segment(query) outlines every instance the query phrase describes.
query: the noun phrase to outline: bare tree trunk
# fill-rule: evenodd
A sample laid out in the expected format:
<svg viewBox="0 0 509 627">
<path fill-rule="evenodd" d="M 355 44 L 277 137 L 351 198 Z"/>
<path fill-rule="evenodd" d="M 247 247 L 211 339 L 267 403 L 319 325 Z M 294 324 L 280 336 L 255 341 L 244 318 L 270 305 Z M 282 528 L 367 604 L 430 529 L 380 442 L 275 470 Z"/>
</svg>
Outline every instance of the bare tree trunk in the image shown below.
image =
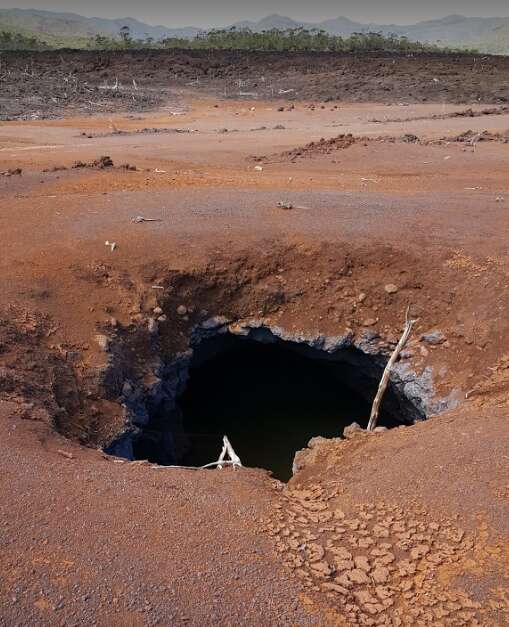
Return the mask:
<svg viewBox="0 0 509 627">
<path fill-rule="evenodd" d="M 372 431 L 376 428 L 380 406 L 387 387 L 389 382 L 391 371 L 398 357 L 408 340 L 414 325 L 417 321 L 409 318 L 409 313 L 410 307 L 408 307 L 406 311 L 406 324 L 402 335 L 384 370 L 372 407 L 370 417 L 367 428 L 367 431 Z"/>
</svg>

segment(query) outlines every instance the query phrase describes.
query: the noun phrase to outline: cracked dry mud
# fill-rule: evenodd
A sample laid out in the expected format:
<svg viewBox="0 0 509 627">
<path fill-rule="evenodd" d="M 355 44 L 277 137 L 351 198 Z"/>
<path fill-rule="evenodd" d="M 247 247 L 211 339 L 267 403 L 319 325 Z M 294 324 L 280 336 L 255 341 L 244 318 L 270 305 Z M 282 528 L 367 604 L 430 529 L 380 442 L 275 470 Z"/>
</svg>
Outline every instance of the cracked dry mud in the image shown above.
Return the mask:
<svg viewBox="0 0 509 627">
<path fill-rule="evenodd" d="M 341 502 L 340 494 L 332 489 L 327 490 L 319 485 L 311 485 L 304 489 L 285 488 L 282 500 L 276 506 L 280 513 L 265 529 L 278 539 L 276 545 L 286 565 L 302 580 L 305 591 L 325 594 L 332 609 L 350 625 L 482 625 L 484 614 L 504 600 L 494 592 L 484 607 L 462 591 L 450 590 L 451 575 L 460 571 L 468 561 L 472 562 L 480 548 L 472 537 L 450 520 L 433 518 L 424 508 L 406 507 L 384 503 L 360 505 L 347 515 L 339 506 Z"/>
</svg>

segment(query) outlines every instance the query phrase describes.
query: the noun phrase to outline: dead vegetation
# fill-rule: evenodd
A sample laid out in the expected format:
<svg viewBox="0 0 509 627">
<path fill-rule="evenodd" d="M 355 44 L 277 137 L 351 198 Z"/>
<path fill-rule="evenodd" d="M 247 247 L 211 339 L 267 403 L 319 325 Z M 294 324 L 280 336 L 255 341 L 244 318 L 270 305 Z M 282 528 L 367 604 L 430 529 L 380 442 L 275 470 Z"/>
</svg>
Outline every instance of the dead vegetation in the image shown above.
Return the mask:
<svg viewBox="0 0 509 627">
<path fill-rule="evenodd" d="M 468 54 L 421 54 L 416 56 L 393 53 L 354 53 L 298 52 L 292 53 L 189 50 L 127 50 L 123 51 L 46 51 L 35 54 L 21 51 L 3 52 L 0 68 L 0 120 L 51 119 L 66 115 L 89 115 L 122 111 L 143 111 L 176 100 L 175 91 L 182 88 L 204 94 L 214 94 L 222 97 L 276 100 L 341 101 L 364 102 L 368 101 L 410 103 L 414 102 L 491 103 L 506 107 L 509 69 L 507 57 L 485 57 L 481 60 Z M 464 116 L 476 116 L 475 112 L 465 109 Z"/>
</svg>

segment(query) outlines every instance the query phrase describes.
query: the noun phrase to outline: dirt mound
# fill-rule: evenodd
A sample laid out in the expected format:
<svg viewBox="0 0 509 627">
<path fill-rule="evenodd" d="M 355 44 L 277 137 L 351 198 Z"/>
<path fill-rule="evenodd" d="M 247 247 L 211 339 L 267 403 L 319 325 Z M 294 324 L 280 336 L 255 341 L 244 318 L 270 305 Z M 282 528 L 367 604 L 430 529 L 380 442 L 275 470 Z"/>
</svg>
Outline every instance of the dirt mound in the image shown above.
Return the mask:
<svg viewBox="0 0 509 627">
<path fill-rule="evenodd" d="M 490 142 L 494 142 L 509 143 L 509 130 L 503 133 L 493 133 L 489 131 L 476 132 L 471 130 L 468 130 L 456 136 L 443 138 L 444 141 L 463 143 Z"/>
<path fill-rule="evenodd" d="M 455 111 L 443 114 L 436 114 L 428 116 L 417 116 L 402 118 L 403 117 L 383 119 L 383 120 L 375 118 L 371 119 L 371 122 L 376 123 L 395 123 L 416 121 L 429 120 L 438 120 L 462 118 L 477 118 L 477 117 L 505 115 L 509 112 L 509 107 L 505 105 L 504 106 L 484 108 L 479 110 L 475 110 L 471 108 L 459 111 Z"/>
<path fill-rule="evenodd" d="M 305 146 L 281 153 L 281 156 L 291 161 L 301 158 L 311 157 L 317 155 L 331 154 L 336 151 L 347 149 L 359 141 L 364 141 L 360 138 L 356 138 L 351 134 L 342 134 L 335 137 L 328 139 L 323 138 L 316 142 L 311 142 Z"/>
<path fill-rule="evenodd" d="M 449 118 L 468 117 L 472 118 L 493 115 L 501 115 L 506 114 L 509 110 L 509 106 L 503 106 L 499 107 L 486 108 L 481 110 L 474 110 L 470 108 L 463 111 L 457 112 L 453 112 L 440 117 L 442 119 Z"/>
<path fill-rule="evenodd" d="M 91 162 L 76 161 L 72 167 L 75 169 L 87 168 L 91 168 L 104 169 L 114 167 L 114 163 L 110 156 L 103 156 Z"/>
<path fill-rule="evenodd" d="M 89 162 L 79 160 L 74 162 L 70 169 L 80 170 L 83 169 L 92 169 L 101 170 L 112 169 L 132 171 L 136 171 L 139 169 L 134 165 L 127 163 L 116 166 L 110 156 L 101 156 L 99 158 Z M 53 173 L 66 171 L 70 168 L 66 166 L 60 165 L 43 169 L 42 172 L 47 173 Z"/>
<path fill-rule="evenodd" d="M 365 146 L 371 143 L 396 143 L 400 142 L 408 144 L 416 144 L 421 142 L 419 137 L 410 133 L 399 136 L 361 137 L 351 134 L 342 134 L 328 139 L 322 138 L 317 141 L 313 141 L 303 146 L 299 147 L 270 156 L 252 156 L 247 159 L 254 162 L 264 162 L 285 161 L 294 162 L 300 159 L 317 157 L 324 155 L 329 155 L 341 150 L 345 150 L 357 144 Z"/>
</svg>

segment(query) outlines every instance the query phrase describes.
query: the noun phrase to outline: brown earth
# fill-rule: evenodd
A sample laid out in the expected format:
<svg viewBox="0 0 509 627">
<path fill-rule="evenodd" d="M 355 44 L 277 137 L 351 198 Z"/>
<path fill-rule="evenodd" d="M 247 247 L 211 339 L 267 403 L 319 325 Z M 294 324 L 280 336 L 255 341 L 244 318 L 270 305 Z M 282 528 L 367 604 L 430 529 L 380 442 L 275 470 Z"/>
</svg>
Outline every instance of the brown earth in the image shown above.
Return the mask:
<svg viewBox="0 0 509 627">
<path fill-rule="evenodd" d="M 317 86 L 301 72 L 294 72 L 303 87 L 292 106 L 266 100 L 221 100 L 180 94 L 178 116 L 171 101 L 157 112 L 132 114 L 7 122 L 0 125 L 0 172 L 22 172 L 0 178 L 2 252 L 0 256 L 0 417 L 1 535 L 0 624 L 220 625 L 508 625 L 508 510 L 507 403 L 509 394 L 507 202 L 508 144 L 489 140 L 472 147 L 438 140 L 468 132 L 503 136 L 509 126 L 509 113 L 481 114 L 499 96 L 489 96 L 471 108 L 480 115 L 459 116 L 471 98 L 450 88 L 438 104 L 409 104 L 402 117 L 397 94 L 382 99 L 394 104 L 334 102 L 321 109 L 297 98 Z M 286 487 L 261 470 L 184 471 L 117 459 L 98 451 L 118 435 L 126 421 L 118 392 L 127 379 L 147 388 L 154 383 L 154 359 L 169 359 L 188 348 L 191 328 L 215 315 L 240 323 L 254 319 L 306 336 L 374 333 L 377 350 L 387 357 L 399 336 L 407 304 L 418 322 L 403 359 L 417 374 L 432 369 L 435 394 L 459 402 L 457 408 L 415 425 L 369 435 L 353 432 L 348 440 L 316 440 L 296 458 L 297 473 Z M 346 150 L 310 150 L 308 158 L 253 162 L 252 156 L 290 154 L 299 146 L 330 144 L 339 134 L 356 139 Z M 352 62 L 357 71 L 383 71 L 371 56 Z M 439 63 L 456 71 L 463 60 L 428 59 L 430 76 Z M 505 59 L 488 58 L 484 81 L 504 67 Z M 133 70 L 133 58 L 116 55 L 103 62 Z M 75 162 L 103 164 L 108 155 L 114 166 L 73 168 Z M 219 56 L 214 73 L 236 74 Z M 18 114 L 34 112 L 16 91 Z M 421 338 L 430 331 L 441 332 L 437 344 Z M 421 142 L 391 141 L 406 135 L 419 137 Z M 156 340 L 149 329 L 158 316 Z M 404 58 L 396 66 L 422 61 Z M 137 215 L 161 221 L 136 221 Z M 393 84 L 405 85 L 403 73 Z M 129 162 L 136 170 L 116 167 Z"/>
</svg>

